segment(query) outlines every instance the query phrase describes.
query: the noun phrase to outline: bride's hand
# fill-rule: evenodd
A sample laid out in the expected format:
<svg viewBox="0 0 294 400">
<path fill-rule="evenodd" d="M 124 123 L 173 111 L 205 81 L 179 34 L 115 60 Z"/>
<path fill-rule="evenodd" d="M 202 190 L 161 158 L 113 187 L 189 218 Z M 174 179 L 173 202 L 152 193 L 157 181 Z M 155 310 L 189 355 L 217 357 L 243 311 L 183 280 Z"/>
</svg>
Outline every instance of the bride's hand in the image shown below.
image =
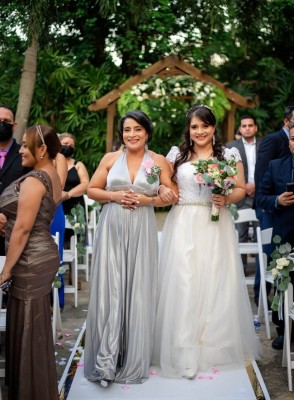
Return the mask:
<svg viewBox="0 0 294 400">
<path fill-rule="evenodd" d="M 164 185 L 160 185 L 159 190 L 159 195 L 161 200 L 166 203 L 170 203 L 170 202 L 174 201 L 175 198 L 179 198 L 178 197 L 175 192 L 171 189 L 167 187 Z"/>
<path fill-rule="evenodd" d="M 212 197 L 212 201 L 215 206 L 219 208 L 224 207 L 226 203 L 225 196 L 220 194 L 213 194 Z"/>
</svg>

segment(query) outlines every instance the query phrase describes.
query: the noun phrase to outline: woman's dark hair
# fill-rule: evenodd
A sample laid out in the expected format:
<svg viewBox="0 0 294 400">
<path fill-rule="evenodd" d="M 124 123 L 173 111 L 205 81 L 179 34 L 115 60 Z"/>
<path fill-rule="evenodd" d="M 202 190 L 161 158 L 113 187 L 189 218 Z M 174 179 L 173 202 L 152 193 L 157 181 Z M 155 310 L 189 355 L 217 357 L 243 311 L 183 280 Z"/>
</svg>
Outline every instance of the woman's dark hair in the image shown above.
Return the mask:
<svg viewBox="0 0 294 400">
<path fill-rule="evenodd" d="M 12 113 L 13 117 L 13 120 L 15 120 L 15 114 L 12 108 L 7 105 L 3 104 L 0 104 L 0 108 L 3 108 L 8 110 Z"/>
<path fill-rule="evenodd" d="M 147 143 L 148 141 L 149 143 L 152 139 L 153 129 L 153 125 L 148 116 L 143 112 L 139 110 L 134 110 L 127 112 L 120 120 L 118 126 L 118 135 L 121 142 L 121 143 L 125 143 L 123 141 L 123 126 L 126 119 L 129 118 L 133 119 L 146 130 L 148 137 Z"/>
<path fill-rule="evenodd" d="M 294 110 L 294 106 L 290 106 L 292 105 L 288 106 L 287 106 L 284 111 L 284 120 L 285 118 L 289 120 L 290 120 L 292 116 L 292 114 Z"/>
<path fill-rule="evenodd" d="M 186 125 L 183 132 L 184 141 L 180 147 L 180 157 L 175 161 L 174 168 L 174 172 L 172 178 L 175 182 L 177 170 L 181 164 L 185 163 L 190 159 L 191 155 L 194 151 L 193 147 L 194 145 L 190 138 L 190 126 L 192 118 L 196 117 L 206 124 L 212 126 L 216 126 L 216 119 L 214 114 L 208 106 L 204 105 L 198 105 L 190 108 L 187 113 L 186 118 Z M 217 135 L 217 129 L 215 129 L 215 133 L 214 135 L 215 141 L 213 145 L 213 156 L 219 160 L 224 160 L 224 152 L 222 143 L 220 139 Z"/>
<path fill-rule="evenodd" d="M 25 134 L 26 132 L 26 143 L 31 153 L 35 158 L 35 149 L 41 147 L 44 143 L 47 147 L 48 154 L 51 159 L 55 159 L 56 156 L 59 152 L 61 148 L 61 144 L 57 134 L 54 129 L 49 126 L 45 125 L 36 125 L 30 127 L 26 129 Z"/>
</svg>

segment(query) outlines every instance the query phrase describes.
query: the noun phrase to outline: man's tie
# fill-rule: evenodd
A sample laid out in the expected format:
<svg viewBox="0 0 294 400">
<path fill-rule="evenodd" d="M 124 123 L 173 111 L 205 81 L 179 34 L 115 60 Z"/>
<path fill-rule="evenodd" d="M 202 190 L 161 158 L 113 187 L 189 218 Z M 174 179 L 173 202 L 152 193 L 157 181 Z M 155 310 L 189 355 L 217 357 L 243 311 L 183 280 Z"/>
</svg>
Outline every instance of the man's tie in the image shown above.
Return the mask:
<svg viewBox="0 0 294 400">
<path fill-rule="evenodd" d="M 5 159 L 6 155 L 7 155 L 7 151 L 3 150 L 4 151 L 0 151 L 0 169 L 2 169 Z"/>
</svg>

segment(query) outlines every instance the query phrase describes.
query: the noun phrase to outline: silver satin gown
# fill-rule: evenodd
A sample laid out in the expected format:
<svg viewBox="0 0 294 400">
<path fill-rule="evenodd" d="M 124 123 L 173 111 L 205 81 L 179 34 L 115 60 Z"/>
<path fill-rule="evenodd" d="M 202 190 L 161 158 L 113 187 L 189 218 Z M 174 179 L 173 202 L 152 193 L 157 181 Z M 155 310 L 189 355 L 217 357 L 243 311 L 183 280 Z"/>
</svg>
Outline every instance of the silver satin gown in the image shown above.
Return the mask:
<svg viewBox="0 0 294 400">
<path fill-rule="evenodd" d="M 97 381 L 106 379 L 120 383 L 141 383 L 148 379 L 150 362 L 152 353 L 156 304 L 157 261 L 158 249 L 156 220 L 153 207 L 148 206 L 140 207 L 133 211 L 124 208 L 114 201 L 103 206 L 96 231 L 93 251 L 91 285 L 86 330 L 85 355 L 85 377 L 92 381 Z M 126 156 L 124 152 L 115 162 L 107 177 L 107 190 L 115 191 L 132 189 L 136 192 L 152 197 L 156 195 L 159 184 L 158 180 L 152 184 L 148 184 L 144 169 L 140 168 L 132 185 L 126 162 Z M 144 161 L 149 160 L 151 156 L 145 151 Z"/>
</svg>

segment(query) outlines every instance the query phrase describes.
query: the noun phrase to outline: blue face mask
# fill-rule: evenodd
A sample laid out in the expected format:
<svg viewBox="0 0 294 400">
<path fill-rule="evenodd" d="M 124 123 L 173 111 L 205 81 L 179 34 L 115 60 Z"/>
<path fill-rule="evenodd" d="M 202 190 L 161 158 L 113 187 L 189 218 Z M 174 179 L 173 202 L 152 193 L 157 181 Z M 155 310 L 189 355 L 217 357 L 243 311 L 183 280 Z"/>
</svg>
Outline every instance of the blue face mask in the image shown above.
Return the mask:
<svg viewBox="0 0 294 400">
<path fill-rule="evenodd" d="M 13 124 L 7 123 L 9 122 L 1 121 L 0 122 L 0 142 L 4 142 L 10 140 L 13 134 Z"/>
</svg>

